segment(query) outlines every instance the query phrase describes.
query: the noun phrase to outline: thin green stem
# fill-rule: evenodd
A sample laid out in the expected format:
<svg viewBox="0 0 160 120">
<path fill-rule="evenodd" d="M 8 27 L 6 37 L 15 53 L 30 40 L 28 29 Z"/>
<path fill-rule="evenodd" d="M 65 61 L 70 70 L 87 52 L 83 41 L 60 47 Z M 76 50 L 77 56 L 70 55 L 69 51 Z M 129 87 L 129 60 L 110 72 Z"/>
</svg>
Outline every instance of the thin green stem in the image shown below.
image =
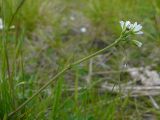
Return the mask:
<svg viewBox="0 0 160 120">
<path fill-rule="evenodd" d="M 27 100 L 22 104 L 14 111 L 9 114 L 8 117 L 10 117 L 16 113 L 21 109 L 27 104 L 35 97 L 48 86 L 60 76 L 68 70 L 72 68 L 72 67 L 81 63 L 90 59 L 90 58 L 94 58 L 92 57 L 96 56 L 110 48 L 114 47 L 116 45 L 120 42 L 121 38 L 121 35 L 120 37 L 113 42 L 113 43 L 106 47 L 92 54 L 77 61 L 73 63 L 68 65 L 58 73 L 50 80 L 43 86 L 35 93 Z"/>
<path fill-rule="evenodd" d="M 12 22 L 14 21 L 14 19 L 21 8 L 22 7 L 26 0 L 22 0 L 16 9 L 16 10 L 12 16 L 7 28 L 9 31 L 11 24 L 12 26 Z"/>
</svg>

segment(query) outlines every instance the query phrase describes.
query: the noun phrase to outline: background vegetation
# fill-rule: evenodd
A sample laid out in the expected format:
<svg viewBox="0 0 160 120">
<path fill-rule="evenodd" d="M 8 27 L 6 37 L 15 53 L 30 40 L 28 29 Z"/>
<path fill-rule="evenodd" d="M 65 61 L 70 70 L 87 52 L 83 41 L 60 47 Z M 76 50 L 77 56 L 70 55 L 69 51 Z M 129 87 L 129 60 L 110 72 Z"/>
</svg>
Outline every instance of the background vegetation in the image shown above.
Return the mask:
<svg viewBox="0 0 160 120">
<path fill-rule="evenodd" d="M 60 120 L 122 120 L 138 120 L 145 119 L 145 114 L 150 113 L 156 119 L 160 119 L 160 111 L 154 108 L 147 96 L 138 97 L 130 97 L 128 96 L 124 98 L 121 92 L 115 93 L 106 90 L 102 90 L 101 87 L 106 81 L 108 81 L 117 85 L 131 81 L 131 77 L 124 70 L 128 68 L 135 67 L 150 66 L 159 73 L 160 71 L 160 56 L 159 52 L 160 48 L 160 0 L 72 0 L 25 0 L 23 4 L 23 0 L 2 0 L 0 3 L 0 17 L 3 19 L 5 26 L 15 25 L 15 29 L 10 30 L 6 33 L 4 29 L 0 31 L 0 119 L 7 119 L 8 114 L 13 111 L 25 101 L 42 86 L 55 75 L 62 68 L 67 64 L 77 60 L 102 48 L 103 48 L 113 42 L 119 35 L 121 31 L 119 23 L 120 20 L 124 20 L 137 21 L 143 25 L 143 29 L 144 35 L 136 38 L 143 43 L 142 49 L 132 45 L 117 46 L 98 56 L 71 69 L 43 91 L 28 104 L 19 111 L 14 114 L 10 119 L 39 120 L 51 120 L 55 119 Z M 158 104 L 160 101 L 160 96 L 155 97 Z M 106 74 L 98 74 L 104 72 Z M 14 12 L 19 8 L 17 12 Z"/>
</svg>

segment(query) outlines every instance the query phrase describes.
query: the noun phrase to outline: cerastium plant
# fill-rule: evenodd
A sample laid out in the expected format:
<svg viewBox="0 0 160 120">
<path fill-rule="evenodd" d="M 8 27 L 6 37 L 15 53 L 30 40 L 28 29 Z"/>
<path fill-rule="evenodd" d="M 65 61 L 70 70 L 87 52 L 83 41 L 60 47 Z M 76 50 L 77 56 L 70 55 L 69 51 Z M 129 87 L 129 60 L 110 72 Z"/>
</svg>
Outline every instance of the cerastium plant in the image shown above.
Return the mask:
<svg viewBox="0 0 160 120">
<path fill-rule="evenodd" d="M 42 91 L 53 82 L 64 73 L 68 70 L 75 66 L 76 65 L 77 65 L 88 60 L 93 57 L 98 55 L 107 50 L 121 43 L 122 41 L 134 43 L 135 44 L 139 47 L 143 46 L 142 45 L 142 43 L 136 40 L 133 40 L 131 39 L 133 35 L 139 34 L 143 34 L 142 30 L 141 32 L 142 26 L 136 22 L 133 25 L 132 23 L 128 21 L 124 22 L 125 21 L 120 21 L 120 26 L 121 24 L 122 31 L 120 35 L 113 43 L 108 46 L 107 46 L 104 48 L 92 54 L 88 55 L 88 56 L 78 60 L 78 61 L 75 62 L 71 64 L 69 64 L 65 67 L 50 80 L 44 85 L 35 93 L 27 100 L 16 109 L 16 110 L 12 112 L 8 115 L 9 117 L 15 114 L 16 113 L 28 103 Z"/>
</svg>

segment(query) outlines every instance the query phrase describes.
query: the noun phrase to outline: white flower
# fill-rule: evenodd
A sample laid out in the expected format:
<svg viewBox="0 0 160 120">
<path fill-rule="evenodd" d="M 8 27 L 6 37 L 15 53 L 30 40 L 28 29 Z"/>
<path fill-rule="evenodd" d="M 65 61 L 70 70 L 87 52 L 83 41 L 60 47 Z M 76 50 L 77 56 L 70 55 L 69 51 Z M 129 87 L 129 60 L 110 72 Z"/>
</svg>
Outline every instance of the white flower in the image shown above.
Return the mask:
<svg viewBox="0 0 160 120">
<path fill-rule="evenodd" d="M 4 27 L 3 26 L 3 22 L 1 18 L 0 19 L 0 29 L 1 31 Z"/>
<path fill-rule="evenodd" d="M 137 23 L 136 21 L 133 25 L 130 21 L 123 22 L 125 21 L 120 21 L 120 25 L 122 29 L 122 35 L 125 37 L 131 34 L 143 34 L 142 30 L 141 32 L 142 28 L 142 25 L 141 24 L 137 24 Z M 131 40 L 136 46 L 141 47 L 143 45 L 140 41 L 136 40 Z"/>
<path fill-rule="evenodd" d="M 132 25 L 131 29 L 133 29 L 133 32 L 136 34 L 143 34 L 142 30 L 141 32 L 142 27 L 141 24 L 137 24 L 137 22 L 136 22 L 133 24 Z"/>
<path fill-rule="evenodd" d="M 133 31 L 134 34 L 143 34 L 142 30 L 141 32 L 142 27 L 141 24 L 137 24 L 137 22 L 136 22 L 133 24 L 132 25 L 130 21 L 123 22 L 125 21 L 120 21 L 120 23 L 122 30 L 126 30 L 127 29 Z"/>
<path fill-rule="evenodd" d="M 130 21 L 125 21 L 127 22 L 121 21 L 120 20 L 120 24 L 122 29 L 123 30 L 127 28 L 129 29 L 131 25 Z"/>
<path fill-rule="evenodd" d="M 82 27 L 81 29 L 80 27 L 80 31 L 83 33 L 85 33 L 87 31 L 86 27 Z"/>
</svg>

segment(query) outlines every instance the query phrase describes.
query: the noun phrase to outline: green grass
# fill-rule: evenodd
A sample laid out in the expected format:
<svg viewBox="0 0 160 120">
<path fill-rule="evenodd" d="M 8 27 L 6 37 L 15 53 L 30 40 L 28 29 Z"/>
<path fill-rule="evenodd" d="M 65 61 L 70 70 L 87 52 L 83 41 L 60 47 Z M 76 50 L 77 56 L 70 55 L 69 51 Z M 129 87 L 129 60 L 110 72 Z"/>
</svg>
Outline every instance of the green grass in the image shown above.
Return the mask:
<svg viewBox="0 0 160 120">
<path fill-rule="evenodd" d="M 31 120 L 35 119 L 46 120 L 99 120 L 127 120 L 142 119 L 143 115 L 148 112 L 153 114 L 158 118 L 160 114 L 159 110 L 155 109 L 152 105 L 148 97 L 142 97 L 134 98 L 130 97 L 120 98 L 121 93 L 112 93 L 107 91 L 103 92 L 99 90 L 101 85 L 107 80 L 115 84 L 129 81 L 130 79 L 127 75 L 120 72 L 122 70 L 121 66 L 126 63 L 131 67 L 137 67 L 153 65 L 153 63 L 158 73 L 160 71 L 159 64 L 160 28 L 160 4 L 159 0 L 105 0 L 78 0 L 80 1 L 70 0 L 67 1 L 63 0 L 35 0 L 37 1 L 29 0 L 16 0 L 2 0 L 0 3 L 0 16 L 4 21 L 6 26 L 10 24 L 15 25 L 15 29 L 7 31 L 1 30 L 0 33 L 0 119 L 23 120 Z M 87 61 L 68 70 L 65 74 L 61 76 L 33 99 L 20 110 L 14 114 L 14 116 L 7 118 L 8 114 L 12 112 L 17 108 L 41 88 L 46 83 L 58 73 L 64 66 L 88 55 L 112 43 L 119 35 L 121 31 L 119 23 L 120 20 L 124 20 L 137 21 L 143 25 L 144 36 L 135 38 L 143 43 L 143 47 L 139 49 L 136 46 L 130 45 L 119 46 L 104 52 L 100 58 L 97 57 L 93 58 L 92 71 L 90 67 L 90 61 Z M 102 72 L 105 71 L 111 72 L 110 74 L 98 75 L 94 74 L 96 72 Z M 90 77 L 90 84 L 86 83 L 86 79 L 89 75 L 90 71 L 94 73 Z M 83 26 L 87 28 L 87 33 L 81 33 L 80 30 Z M 158 104 L 160 101 L 160 97 L 155 97 Z M 87 87 L 87 89 L 78 90 L 80 87 Z M 71 20 L 71 16 L 76 18 L 75 20 Z M 113 70 L 118 72 L 116 73 L 112 73 Z"/>
</svg>

